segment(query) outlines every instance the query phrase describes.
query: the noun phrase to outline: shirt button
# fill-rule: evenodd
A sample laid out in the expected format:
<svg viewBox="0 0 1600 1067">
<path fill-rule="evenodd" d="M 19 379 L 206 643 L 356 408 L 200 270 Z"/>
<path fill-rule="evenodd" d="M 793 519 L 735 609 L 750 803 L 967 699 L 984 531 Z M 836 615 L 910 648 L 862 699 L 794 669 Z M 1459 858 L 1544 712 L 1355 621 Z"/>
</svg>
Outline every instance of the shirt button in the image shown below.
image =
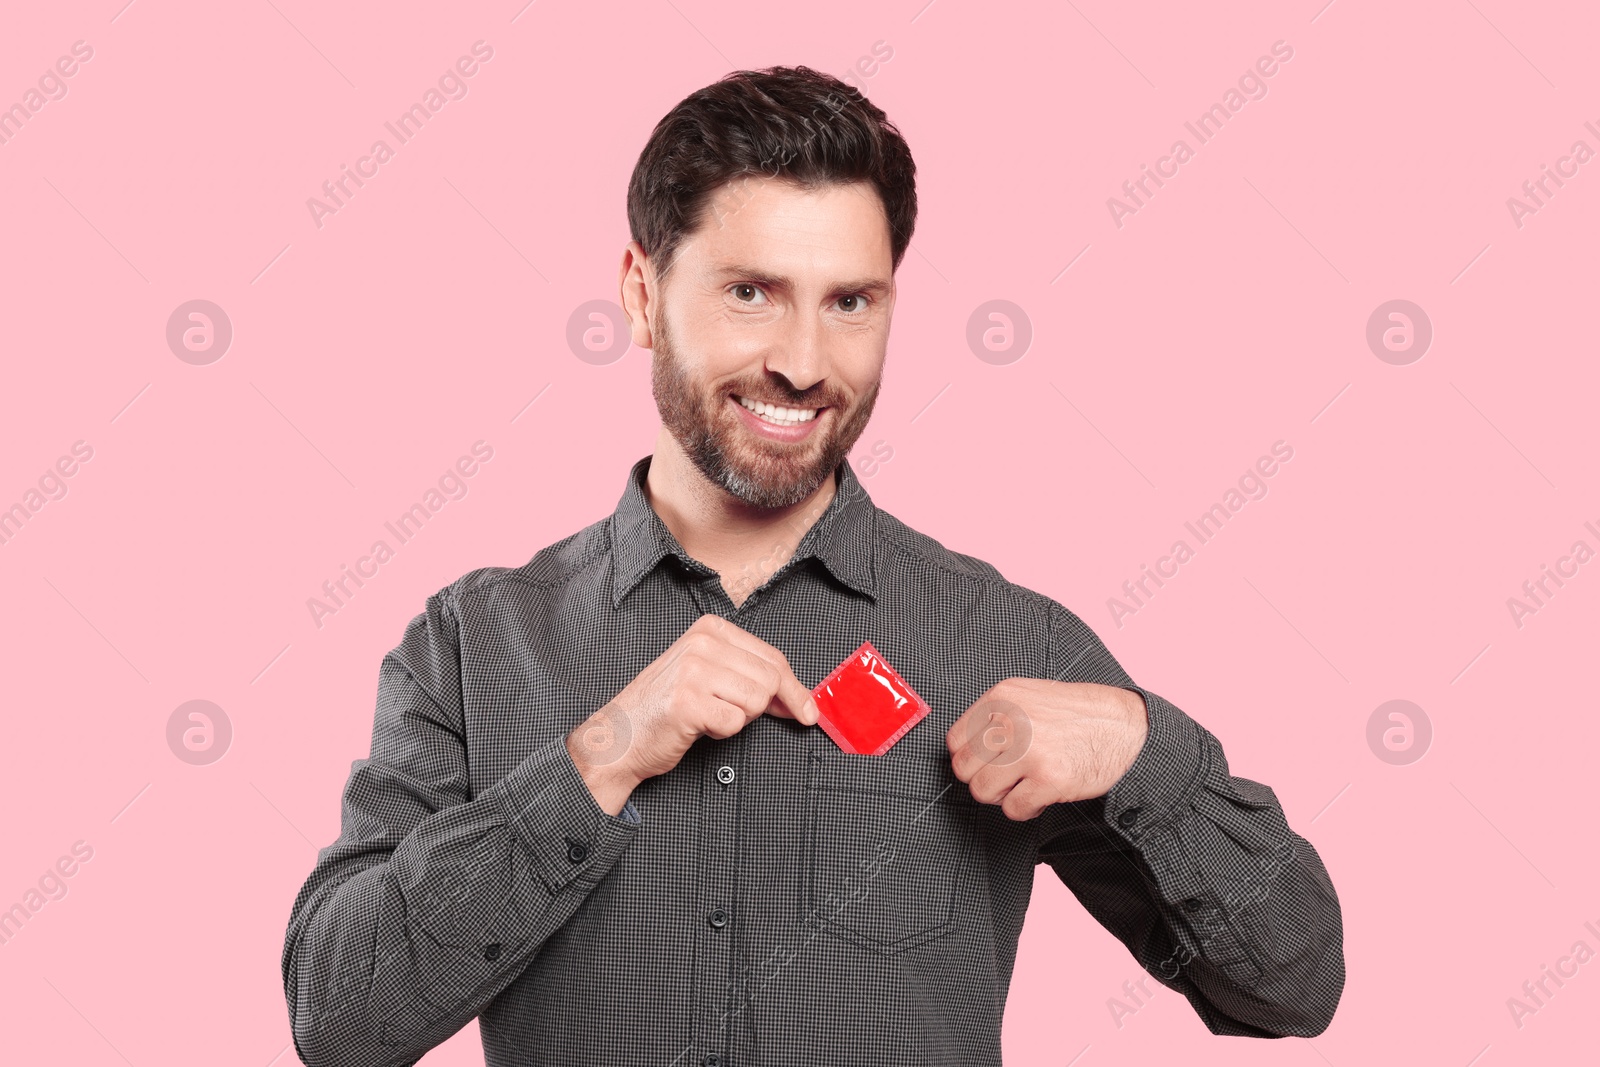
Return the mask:
<svg viewBox="0 0 1600 1067">
<path fill-rule="evenodd" d="M 722 784 L 726 785 L 732 782 L 736 777 L 734 769 L 728 765 L 723 765 L 718 768 L 716 774 L 717 778 Z"/>
<path fill-rule="evenodd" d="M 704 1067 L 718 1067 L 721 1063 L 721 1058 L 717 1052 L 710 1052 L 705 1055 L 701 1061 Z"/>
<path fill-rule="evenodd" d="M 1117 820 L 1122 827 L 1127 828 L 1132 826 L 1136 822 L 1141 809 L 1137 807 L 1132 807 L 1125 810 L 1118 815 Z"/>
<path fill-rule="evenodd" d="M 575 864 L 583 862 L 586 858 L 588 854 L 588 849 L 586 845 L 579 841 L 572 841 L 568 843 L 567 856 L 569 861 Z"/>
<path fill-rule="evenodd" d="M 708 920 L 711 926 L 719 929 L 725 926 L 729 920 L 729 915 L 727 911 L 721 908 L 716 908 L 709 913 Z"/>
<path fill-rule="evenodd" d="M 1182 901 L 1182 906 L 1186 912 L 1195 912 L 1201 908 L 1203 902 L 1197 898 L 1189 898 Z"/>
<path fill-rule="evenodd" d="M 502 947 L 501 943 L 492 943 L 484 947 L 483 952 L 483 956 L 486 961 L 494 961 L 501 955 Z"/>
</svg>

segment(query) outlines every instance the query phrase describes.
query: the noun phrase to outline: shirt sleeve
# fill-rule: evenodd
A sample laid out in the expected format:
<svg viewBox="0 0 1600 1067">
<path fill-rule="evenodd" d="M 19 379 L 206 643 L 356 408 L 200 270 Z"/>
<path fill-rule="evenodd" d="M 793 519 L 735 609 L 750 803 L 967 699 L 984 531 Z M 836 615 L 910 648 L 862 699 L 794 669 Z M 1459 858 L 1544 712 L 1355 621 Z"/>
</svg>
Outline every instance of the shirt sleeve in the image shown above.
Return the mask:
<svg viewBox="0 0 1600 1067">
<path fill-rule="evenodd" d="M 382 659 L 370 758 L 355 761 L 343 792 L 340 837 L 322 851 L 293 905 L 280 964 L 296 1052 L 309 1067 L 381 1067 L 410 1064 L 462 1028 L 520 974 L 550 936 L 563 925 L 635 837 L 642 820 L 630 801 L 617 817 L 603 811 L 570 758 L 563 737 L 534 750 L 498 783 L 471 798 L 462 704 L 457 606 L 450 587 L 428 598 L 425 610 L 409 623 L 400 644 Z"/>
<path fill-rule="evenodd" d="M 1212 1033 L 1258 1037 L 1315 1036 L 1327 1029 L 1341 997 L 1345 979 L 1341 908 L 1327 871 L 1312 844 L 1289 828 L 1277 797 L 1268 786 L 1232 775 L 1218 739 L 1169 701 L 1134 684 L 1091 629 L 1069 610 L 1051 601 L 1049 666 L 1057 680 L 1106 684 L 1137 692 L 1145 702 L 1150 730 L 1142 748 L 1124 776 L 1101 798 L 1050 806 L 1037 818 L 1037 861 L 1048 863 L 1088 911 L 1127 946 L 1142 967 L 1163 984 L 1185 996 Z"/>
</svg>

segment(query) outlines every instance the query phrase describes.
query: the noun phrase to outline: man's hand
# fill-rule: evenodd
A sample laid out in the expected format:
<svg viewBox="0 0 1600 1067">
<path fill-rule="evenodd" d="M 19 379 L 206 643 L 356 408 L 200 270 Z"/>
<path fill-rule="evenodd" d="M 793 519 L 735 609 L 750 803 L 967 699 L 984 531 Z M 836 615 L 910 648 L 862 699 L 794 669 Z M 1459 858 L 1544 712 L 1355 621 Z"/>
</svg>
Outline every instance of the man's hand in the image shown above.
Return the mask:
<svg viewBox="0 0 1600 1067">
<path fill-rule="evenodd" d="M 1121 778 L 1139 754 L 1149 729 L 1143 698 L 1135 691 L 1093 683 L 1073 683 L 1027 678 L 1008 678 L 994 685 L 958 718 L 946 735 L 954 771 L 980 803 L 999 804 L 1009 819 L 1021 821 L 1037 817 L 1047 805 L 1102 796 Z"/>
<path fill-rule="evenodd" d="M 670 771 L 700 735 L 722 739 L 734 735 L 763 712 L 794 719 L 806 725 L 815 725 L 820 712 L 810 691 L 798 680 L 784 655 L 774 647 L 717 615 L 707 614 L 696 620 L 681 636 L 608 703 L 569 733 L 566 744 L 573 761 L 603 810 L 616 816 L 639 781 Z"/>
</svg>

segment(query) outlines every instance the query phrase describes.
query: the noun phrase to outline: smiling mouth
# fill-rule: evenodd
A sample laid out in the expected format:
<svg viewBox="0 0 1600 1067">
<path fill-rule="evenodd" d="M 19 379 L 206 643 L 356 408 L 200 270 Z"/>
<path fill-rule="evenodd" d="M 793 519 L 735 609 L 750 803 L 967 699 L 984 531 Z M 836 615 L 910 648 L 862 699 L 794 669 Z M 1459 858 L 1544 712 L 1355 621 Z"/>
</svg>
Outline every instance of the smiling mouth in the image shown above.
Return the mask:
<svg viewBox="0 0 1600 1067">
<path fill-rule="evenodd" d="M 825 408 L 794 408 L 754 400 L 734 394 L 733 399 L 764 421 L 777 426 L 792 427 L 814 420 Z"/>
</svg>

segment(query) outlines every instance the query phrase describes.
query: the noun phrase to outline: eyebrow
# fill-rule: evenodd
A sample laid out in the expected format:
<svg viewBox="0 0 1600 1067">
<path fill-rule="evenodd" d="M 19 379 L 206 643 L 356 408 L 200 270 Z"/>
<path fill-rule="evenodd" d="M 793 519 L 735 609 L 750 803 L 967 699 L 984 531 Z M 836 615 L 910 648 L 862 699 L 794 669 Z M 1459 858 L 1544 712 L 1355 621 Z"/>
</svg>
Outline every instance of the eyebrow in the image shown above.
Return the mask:
<svg viewBox="0 0 1600 1067">
<path fill-rule="evenodd" d="M 752 282 L 768 288 L 792 292 L 796 287 L 794 281 L 787 276 L 772 274 L 757 268 L 736 264 L 716 268 L 713 273 L 714 277 Z M 844 282 L 833 287 L 832 294 L 848 294 L 863 293 L 879 297 L 887 296 L 891 283 L 881 278 L 866 278 Z"/>
</svg>

